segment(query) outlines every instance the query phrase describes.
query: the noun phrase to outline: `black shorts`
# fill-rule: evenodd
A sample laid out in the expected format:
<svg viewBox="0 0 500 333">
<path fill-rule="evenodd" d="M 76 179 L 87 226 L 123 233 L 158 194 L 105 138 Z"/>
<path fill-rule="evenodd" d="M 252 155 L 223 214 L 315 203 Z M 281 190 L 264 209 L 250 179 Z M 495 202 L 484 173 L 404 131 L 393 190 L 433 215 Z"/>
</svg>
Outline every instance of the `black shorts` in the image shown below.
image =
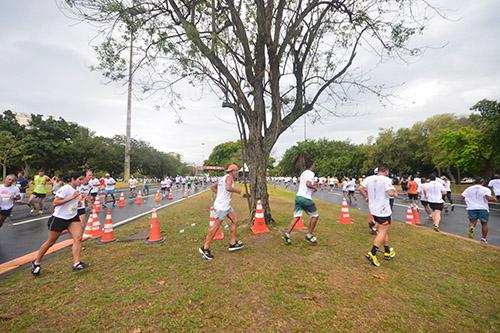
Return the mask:
<svg viewBox="0 0 500 333">
<path fill-rule="evenodd" d="M 373 220 L 379 224 L 383 225 L 384 224 L 391 224 L 391 216 L 383 217 L 373 216 Z"/>
<path fill-rule="evenodd" d="M 352 191 L 350 190 L 348 191 L 349 195 L 354 195 L 355 193 L 355 191 Z"/>
<path fill-rule="evenodd" d="M 412 200 L 418 200 L 418 194 L 408 194 L 409 199 Z"/>
<path fill-rule="evenodd" d="M 84 215 L 86 214 L 86 209 L 84 208 L 79 208 L 77 211 L 77 216 Z"/>
<path fill-rule="evenodd" d="M 33 192 L 33 195 L 37 198 L 45 198 L 46 196 L 46 194 L 39 193 Z"/>
<path fill-rule="evenodd" d="M 427 201 L 423 200 L 420 201 L 423 206 L 428 206 L 429 204 Z"/>
<path fill-rule="evenodd" d="M 53 216 L 51 216 L 47 222 L 48 228 L 50 231 L 61 232 L 67 229 L 68 229 L 69 225 L 74 222 L 80 222 L 79 215 L 77 214 L 72 218 L 67 220 Z"/>
<path fill-rule="evenodd" d="M 444 204 L 442 203 L 434 203 L 430 202 L 428 203 L 430 208 L 432 209 L 430 210 L 438 210 L 442 211 L 443 209 Z"/>
<path fill-rule="evenodd" d="M 1 215 L 7 218 L 8 217 L 11 215 L 13 207 L 9 208 L 11 209 L 1 210 L 0 211 L 0 215 Z"/>
<path fill-rule="evenodd" d="M 92 191 L 90 194 L 90 195 L 95 198 L 98 194 L 98 192 L 93 193 Z"/>
</svg>

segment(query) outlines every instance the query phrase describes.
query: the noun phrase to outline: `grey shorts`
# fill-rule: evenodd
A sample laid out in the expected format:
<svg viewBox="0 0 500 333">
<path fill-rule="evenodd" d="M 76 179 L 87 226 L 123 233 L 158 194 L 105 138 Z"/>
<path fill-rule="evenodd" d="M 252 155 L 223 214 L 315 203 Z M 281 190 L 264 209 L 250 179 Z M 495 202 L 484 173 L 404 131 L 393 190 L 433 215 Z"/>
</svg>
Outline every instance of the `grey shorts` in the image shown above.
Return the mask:
<svg viewBox="0 0 500 333">
<path fill-rule="evenodd" d="M 216 219 L 223 220 L 227 217 L 227 215 L 235 211 L 234 210 L 231 206 L 228 210 L 214 210 Z"/>
</svg>

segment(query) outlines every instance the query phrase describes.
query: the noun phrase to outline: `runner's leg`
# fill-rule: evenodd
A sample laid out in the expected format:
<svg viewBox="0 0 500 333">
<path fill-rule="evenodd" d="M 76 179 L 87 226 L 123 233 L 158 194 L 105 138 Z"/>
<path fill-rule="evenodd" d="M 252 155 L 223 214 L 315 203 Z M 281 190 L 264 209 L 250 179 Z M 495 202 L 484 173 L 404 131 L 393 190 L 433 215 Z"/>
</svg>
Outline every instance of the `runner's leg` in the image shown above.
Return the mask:
<svg viewBox="0 0 500 333">
<path fill-rule="evenodd" d="M 82 245 L 82 236 L 83 230 L 81 222 L 74 222 L 69 225 L 68 230 L 68 231 L 72 237 L 73 241 L 72 247 L 73 263 L 74 264 L 76 264 L 80 262 L 80 258 Z"/>
<path fill-rule="evenodd" d="M 49 248 L 53 245 L 54 245 L 57 240 L 61 234 L 61 232 L 53 231 L 48 231 L 48 237 L 46 241 L 42 244 L 36 256 L 35 261 L 36 264 L 40 264 L 43 257 Z"/>
<path fill-rule="evenodd" d="M 223 221 L 218 218 L 217 217 L 214 223 L 214 224 L 209 230 L 206 237 L 203 248 L 205 249 L 209 249 L 210 247 L 210 245 L 217 231 L 220 227 L 222 222 Z"/>
<path fill-rule="evenodd" d="M 231 221 L 230 234 L 230 245 L 235 244 L 237 240 L 237 229 L 238 223 L 237 216 L 234 212 L 230 212 L 228 215 L 228 217 Z"/>
</svg>

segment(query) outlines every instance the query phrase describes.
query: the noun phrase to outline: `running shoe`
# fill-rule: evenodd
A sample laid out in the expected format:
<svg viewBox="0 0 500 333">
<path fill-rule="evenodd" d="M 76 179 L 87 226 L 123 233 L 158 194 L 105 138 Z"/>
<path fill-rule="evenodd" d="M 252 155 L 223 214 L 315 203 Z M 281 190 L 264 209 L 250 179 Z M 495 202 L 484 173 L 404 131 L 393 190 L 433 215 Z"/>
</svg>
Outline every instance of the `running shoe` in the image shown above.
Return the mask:
<svg viewBox="0 0 500 333">
<path fill-rule="evenodd" d="M 480 243 L 484 244 L 488 244 L 488 242 L 486 238 L 481 238 Z"/>
<path fill-rule="evenodd" d="M 307 234 L 305 237 L 305 240 L 309 242 L 311 244 L 316 244 L 317 242 L 317 238 L 313 235 L 310 236 L 310 238 Z"/>
<path fill-rule="evenodd" d="M 73 265 L 72 270 L 74 272 L 76 272 L 84 269 L 88 267 L 89 267 L 89 265 L 85 263 L 81 262 L 78 263 Z"/>
<path fill-rule="evenodd" d="M 244 247 L 243 243 L 239 240 L 237 240 L 234 244 L 230 245 L 229 244 L 228 250 L 231 252 L 239 250 L 243 248 Z"/>
<path fill-rule="evenodd" d="M 287 245 L 291 245 L 292 241 L 291 243 L 291 238 L 285 234 L 284 234 L 282 238 L 286 246 Z"/>
<path fill-rule="evenodd" d="M 368 255 L 367 253 L 366 257 L 374 266 L 379 267 L 380 265 L 380 263 L 377 257 L 370 252 L 368 252 Z"/>
<path fill-rule="evenodd" d="M 43 215 L 44 211 L 43 213 L 43 210 L 39 210 L 38 213 L 38 215 Z"/>
<path fill-rule="evenodd" d="M 374 226 L 376 226 L 375 222 L 371 221 L 368 222 L 369 229 L 370 229 L 372 234 L 377 235 L 378 233 L 378 231 L 376 227 Z"/>
<path fill-rule="evenodd" d="M 35 264 L 35 263 L 34 259 L 31 263 L 31 271 L 32 275 L 36 276 L 40 274 L 41 270 L 41 268 L 40 264 Z"/>
<path fill-rule="evenodd" d="M 32 215 L 35 213 L 35 209 L 31 209 L 30 212 L 31 216 Z"/>
<path fill-rule="evenodd" d="M 201 254 L 203 259 L 208 260 L 212 260 L 214 257 L 209 249 L 205 249 L 202 247 L 199 248 L 199 253 Z"/>
<path fill-rule="evenodd" d="M 470 238 L 474 238 L 474 227 L 472 226 L 469 227 L 468 236 Z"/>
<path fill-rule="evenodd" d="M 396 253 L 393 248 L 390 248 L 390 252 L 385 252 L 384 255 L 384 259 L 389 260 L 395 257 Z"/>
<path fill-rule="evenodd" d="M 436 224 L 434 224 L 433 227 L 436 232 L 439 232 L 440 230 L 438 225 Z"/>
<path fill-rule="evenodd" d="M 454 211 L 455 206 L 453 203 L 451 206 L 451 211 Z"/>
</svg>

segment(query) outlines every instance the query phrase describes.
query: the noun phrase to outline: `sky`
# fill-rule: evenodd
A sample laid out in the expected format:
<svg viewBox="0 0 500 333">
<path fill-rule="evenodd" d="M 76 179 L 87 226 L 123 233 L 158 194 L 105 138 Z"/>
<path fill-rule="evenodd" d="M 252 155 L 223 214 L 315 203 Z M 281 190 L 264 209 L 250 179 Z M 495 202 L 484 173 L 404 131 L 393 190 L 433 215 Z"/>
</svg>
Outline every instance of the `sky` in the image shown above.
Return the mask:
<svg viewBox="0 0 500 333">
<path fill-rule="evenodd" d="M 370 136 L 376 136 L 380 128 L 395 128 L 408 127 L 433 115 L 443 113 L 470 114 L 469 108 L 482 98 L 500 100 L 500 19 L 500 0 L 431 0 L 432 4 L 445 9 L 451 20 L 433 19 L 422 36 L 412 43 L 431 46 L 424 55 L 407 63 L 396 61 L 385 62 L 373 69 L 370 75 L 373 81 L 395 87 L 391 92 L 394 96 L 391 103 L 383 105 L 373 98 L 366 97 L 338 110 L 341 114 L 358 115 L 343 117 L 326 116 L 320 123 L 306 119 L 306 139 L 324 138 L 362 143 Z M 110 136 L 125 133 L 127 88 L 119 84 L 108 84 L 100 73 L 91 71 L 89 67 L 97 63 L 96 56 L 91 46 L 91 40 L 96 34 L 95 29 L 87 24 L 77 24 L 60 11 L 55 0 L 0 0 L 0 111 L 9 109 L 16 112 L 50 115 L 63 118 L 89 128 L 99 135 Z M 177 125 L 175 113 L 167 107 L 156 109 L 157 100 L 133 99 L 132 137 L 149 141 L 158 150 L 180 153 L 185 161 L 198 164 L 209 155 L 213 147 L 222 142 L 239 139 L 231 110 L 221 108 L 221 101 L 207 90 L 185 86 L 180 89 L 185 109 L 181 111 L 182 123 Z M 280 137 L 271 154 L 279 160 L 287 148 L 304 139 L 304 120 L 300 119 Z M 362 69 L 366 66 L 372 69 L 369 59 L 361 57 L 354 64 Z"/>
</svg>

